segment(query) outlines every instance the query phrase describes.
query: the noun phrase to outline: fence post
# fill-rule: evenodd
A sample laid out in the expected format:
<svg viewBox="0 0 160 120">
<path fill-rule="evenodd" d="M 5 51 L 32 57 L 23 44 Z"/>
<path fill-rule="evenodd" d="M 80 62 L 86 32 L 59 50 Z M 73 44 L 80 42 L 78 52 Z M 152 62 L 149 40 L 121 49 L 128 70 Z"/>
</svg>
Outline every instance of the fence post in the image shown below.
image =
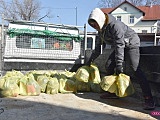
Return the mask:
<svg viewBox="0 0 160 120">
<path fill-rule="evenodd" d="M 0 48 L 1 46 L 0 50 L 1 48 L 1 53 L 0 58 L 1 56 L 0 63 L 0 73 L 1 77 L 3 73 L 4 62 L 3 58 L 4 50 L 4 14 L 2 14 L 1 18 L 2 22 L 1 29 L 1 44 Z"/>
<path fill-rule="evenodd" d="M 84 29 L 85 33 L 85 38 L 84 41 L 85 39 L 84 44 L 84 64 L 86 61 L 86 56 L 87 44 L 87 24 L 85 24 L 85 31 Z"/>
</svg>

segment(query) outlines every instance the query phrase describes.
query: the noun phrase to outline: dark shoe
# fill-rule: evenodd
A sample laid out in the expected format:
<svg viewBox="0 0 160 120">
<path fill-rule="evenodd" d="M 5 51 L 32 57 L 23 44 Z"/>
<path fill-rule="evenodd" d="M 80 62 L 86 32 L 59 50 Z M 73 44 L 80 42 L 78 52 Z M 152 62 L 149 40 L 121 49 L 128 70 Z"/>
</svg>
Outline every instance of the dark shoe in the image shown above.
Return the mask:
<svg viewBox="0 0 160 120">
<path fill-rule="evenodd" d="M 115 93 L 111 93 L 107 92 L 107 93 L 101 95 L 100 98 L 103 99 L 118 99 L 119 98 L 118 95 L 117 97 Z"/>
<path fill-rule="evenodd" d="M 144 108 L 142 109 L 147 110 L 154 110 L 155 108 L 155 103 L 153 99 L 154 98 L 145 98 L 145 101 Z"/>
</svg>

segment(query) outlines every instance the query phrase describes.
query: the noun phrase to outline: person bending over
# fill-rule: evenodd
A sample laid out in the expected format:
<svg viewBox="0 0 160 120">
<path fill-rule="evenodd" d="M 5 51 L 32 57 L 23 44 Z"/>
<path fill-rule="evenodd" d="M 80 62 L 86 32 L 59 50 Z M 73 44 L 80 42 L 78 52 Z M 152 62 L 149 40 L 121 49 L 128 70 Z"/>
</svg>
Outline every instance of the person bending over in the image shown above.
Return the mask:
<svg viewBox="0 0 160 120">
<path fill-rule="evenodd" d="M 98 31 L 98 41 L 96 42 L 96 46 L 94 52 L 93 50 L 89 61 L 85 65 L 89 65 L 100 55 L 104 45 L 109 44 L 110 46 L 111 44 L 114 49 L 112 53 L 110 54 L 108 59 L 106 63 L 106 75 L 111 75 L 115 74 L 118 75 L 123 72 L 123 66 L 125 51 L 129 56 L 130 57 L 126 58 L 130 60 L 130 65 L 134 72 L 139 82 L 143 95 L 145 104 L 143 109 L 147 110 L 151 110 L 155 109 L 155 105 L 149 84 L 144 74 L 140 68 L 139 63 L 140 55 L 139 51 L 140 43 L 140 39 L 135 31 L 133 30 L 122 22 L 117 20 L 110 14 L 106 14 L 102 12 L 100 8 L 94 8 L 96 9 L 92 10 L 89 16 L 88 20 L 88 24 L 92 27 Z M 105 99 L 110 98 L 115 98 L 116 96 L 115 94 L 106 92 L 106 93 L 99 97 Z"/>
</svg>

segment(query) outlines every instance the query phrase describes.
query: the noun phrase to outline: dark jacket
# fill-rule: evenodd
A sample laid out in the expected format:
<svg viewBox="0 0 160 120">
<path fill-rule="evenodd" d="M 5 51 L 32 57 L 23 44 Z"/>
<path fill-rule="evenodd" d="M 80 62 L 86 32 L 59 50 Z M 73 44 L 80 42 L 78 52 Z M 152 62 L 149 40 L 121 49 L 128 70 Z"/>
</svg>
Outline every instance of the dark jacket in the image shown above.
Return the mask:
<svg viewBox="0 0 160 120">
<path fill-rule="evenodd" d="M 124 48 L 128 48 L 130 49 L 135 48 L 140 46 L 140 40 L 138 36 L 134 30 L 133 30 L 122 22 L 115 19 L 116 18 L 109 14 L 107 14 L 108 18 L 108 20 L 107 24 L 104 24 L 102 28 L 101 32 L 98 33 L 99 38 L 96 43 L 96 47 L 91 56 L 91 59 L 95 59 L 99 56 L 101 49 L 101 44 L 108 44 L 113 46 L 115 50 L 115 54 L 116 64 L 117 66 L 122 64 L 124 60 Z M 92 19 L 94 18 L 90 18 L 88 19 Z M 95 20 L 96 22 L 96 19 Z"/>
</svg>

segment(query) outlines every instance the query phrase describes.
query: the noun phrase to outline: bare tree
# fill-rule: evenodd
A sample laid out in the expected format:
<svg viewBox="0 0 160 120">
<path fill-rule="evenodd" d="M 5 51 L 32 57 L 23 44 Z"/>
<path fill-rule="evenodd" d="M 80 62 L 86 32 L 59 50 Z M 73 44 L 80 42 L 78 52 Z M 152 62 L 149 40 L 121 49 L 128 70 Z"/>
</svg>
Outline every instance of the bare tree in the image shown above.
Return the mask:
<svg viewBox="0 0 160 120">
<path fill-rule="evenodd" d="M 140 6 L 143 5 L 143 1 L 145 0 L 128 0 L 129 2 L 136 6 Z"/>
<path fill-rule="evenodd" d="M 98 2 L 98 6 L 102 8 L 104 7 L 111 8 L 112 7 L 110 3 L 111 3 L 112 0 L 102 0 Z"/>
<path fill-rule="evenodd" d="M 104 7 L 108 8 L 112 8 L 117 6 L 121 3 L 125 1 L 125 0 L 101 0 L 98 2 L 98 6 L 101 7 L 106 8 Z M 160 0 L 126 0 L 129 2 L 136 6 L 149 5 L 160 5 Z"/>
<path fill-rule="evenodd" d="M 40 17 L 40 10 L 42 9 L 41 4 L 38 0 L 13 0 L 10 2 L 8 2 L 4 0 L 0 0 L 0 11 L 2 15 L 3 13 L 5 17 L 10 19 L 19 20 L 25 20 L 29 21 L 31 20 L 35 21 L 33 20 L 38 20 Z M 45 14 L 47 15 L 44 15 L 46 18 L 49 13 Z"/>
<path fill-rule="evenodd" d="M 112 6 L 115 7 L 122 3 L 124 0 L 112 0 Z"/>
<path fill-rule="evenodd" d="M 98 2 L 98 6 L 102 8 L 105 7 L 110 8 L 115 7 L 120 4 L 120 3 L 124 1 L 125 0 L 101 0 Z"/>
<path fill-rule="evenodd" d="M 149 5 L 147 6 L 154 5 L 160 5 L 160 0 L 145 0 L 145 5 Z"/>
</svg>

